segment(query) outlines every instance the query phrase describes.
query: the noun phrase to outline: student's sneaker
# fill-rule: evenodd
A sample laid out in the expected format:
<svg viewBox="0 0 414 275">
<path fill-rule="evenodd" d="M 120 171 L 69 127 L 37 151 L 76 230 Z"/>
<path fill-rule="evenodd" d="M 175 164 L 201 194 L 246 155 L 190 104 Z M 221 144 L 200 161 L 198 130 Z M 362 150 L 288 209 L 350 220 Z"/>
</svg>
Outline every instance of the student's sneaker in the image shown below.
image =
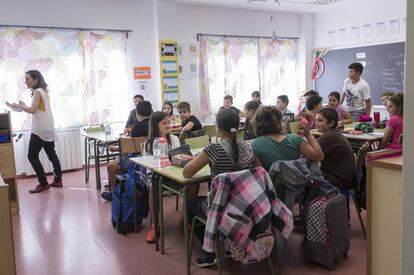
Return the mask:
<svg viewBox="0 0 414 275">
<path fill-rule="evenodd" d="M 196 264 L 197 266 L 202 268 L 210 266 L 216 264 L 217 262 L 215 255 L 215 253 L 210 253 L 203 250 L 202 251 L 200 257 L 196 259 Z"/>
<path fill-rule="evenodd" d="M 63 183 L 62 180 L 54 180 L 50 185 L 50 187 L 60 188 L 63 187 Z"/>
<path fill-rule="evenodd" d="M 104 191 L 106 192 L 102 192 L 101 195 L 102 198 L 108 201 L 112 201 L 112 194 L 113 196 L 112 192 L 108 191 Z"/>
<path fill-rule="evenodd" d="M 151 225 L 151 227 L 147 235 L 146 239 L 147 243 L 154 243 L 155 241 L 155 229 L 154 225 Z"/>
<path fill-rule="evenodd" d="M 28 191 L 31 193 L 39 193 L 50 189 L 50 188 L 49 184 L 45 184 L 47 185 L 38 185 L 33 189 Z"/>
</svg>

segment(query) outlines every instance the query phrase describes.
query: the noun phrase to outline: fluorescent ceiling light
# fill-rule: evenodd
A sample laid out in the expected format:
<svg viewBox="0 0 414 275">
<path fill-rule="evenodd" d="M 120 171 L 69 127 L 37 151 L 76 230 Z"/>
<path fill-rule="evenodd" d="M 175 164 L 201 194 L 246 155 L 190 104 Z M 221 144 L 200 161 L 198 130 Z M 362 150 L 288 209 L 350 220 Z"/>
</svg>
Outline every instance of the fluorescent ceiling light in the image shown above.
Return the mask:
<svg viewBox="0 0 414 275">
<path fill-rule="evenodd" d="M 249 4 L 259 4 L 267 2 L 267 0 L 247 0 L 246 2 Z"/>
</svg>

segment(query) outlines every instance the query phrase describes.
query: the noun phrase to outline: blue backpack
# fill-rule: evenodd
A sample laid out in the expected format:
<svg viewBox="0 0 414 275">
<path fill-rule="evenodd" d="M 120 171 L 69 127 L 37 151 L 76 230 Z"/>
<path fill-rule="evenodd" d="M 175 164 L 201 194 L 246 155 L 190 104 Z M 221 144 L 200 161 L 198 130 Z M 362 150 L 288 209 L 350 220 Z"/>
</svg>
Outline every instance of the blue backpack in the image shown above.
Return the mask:
<svg viewBox="0 0 414 275">
<path fill-rule="evenodd" d="M 125 235 L 129 232 L 133 230 L 136 232 L 137 226 L 142 223 L 142 219 L 147 217 L 149 212 L 148 203 L 148 189 L 140 175 L 135 175 L 134 165 L 130 165 L 127 174 L 119 175 L 116 178 L 116 184 L 114 192 L 113 190 L 112 203 L 112 224 L 116 231 Z M 145 168 L 136 168 L 141 170 L 141 172 L 145 172 Z M 134 184 L 134 179 L 136 180 Z"/>
</svg>

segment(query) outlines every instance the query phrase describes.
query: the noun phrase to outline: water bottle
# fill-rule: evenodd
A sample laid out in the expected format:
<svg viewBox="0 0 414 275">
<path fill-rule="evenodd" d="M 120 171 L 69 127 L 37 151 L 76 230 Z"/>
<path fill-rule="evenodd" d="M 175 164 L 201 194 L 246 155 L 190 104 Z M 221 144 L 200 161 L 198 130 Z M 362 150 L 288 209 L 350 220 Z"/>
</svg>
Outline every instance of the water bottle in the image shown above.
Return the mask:
<svg viewBox="0 0 414 275">
<path fill-rule="evenodd" d="M 111 135 L 111 128 L 109 123 L 108 122 L 104 124 L 106 125 L 104 126 L 105 130 L 105 135 L 107 136 Z"/>
<path fill-rule="evenodd" d="M 160 161 L 160 149 L 159 142 L 158 138 L 154 138 L 153 145 L 152 150 L 153 148 L 154 165 L 158 167 L 159 167 Z"/>
<path fill-rule="evenodd" d="M 170 165 L 170 163 L 168 155 L 168 143 L 166 138 L 159 138 L 160 159 L 160 165 L 161 167 L 165 167 Z"/>
</svg>

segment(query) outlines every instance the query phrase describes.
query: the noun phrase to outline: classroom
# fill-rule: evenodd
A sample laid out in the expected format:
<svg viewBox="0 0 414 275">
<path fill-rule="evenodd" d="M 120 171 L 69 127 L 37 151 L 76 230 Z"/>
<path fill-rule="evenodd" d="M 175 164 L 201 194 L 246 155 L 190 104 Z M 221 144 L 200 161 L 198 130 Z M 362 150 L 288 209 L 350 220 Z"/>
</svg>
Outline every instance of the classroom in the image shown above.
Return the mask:
<svg viewBox="0 0 414 275">
<path fill-rule="evenodd" d="M 414 274 L 414 196 L 414 143 L 413 109 L 414 71 L 414 2 L 405 0 L 98 0 L 47 1 L 0 0 L 0 206 L 0 275 L 34 275 L 241 274 Z"/>
</svg>

